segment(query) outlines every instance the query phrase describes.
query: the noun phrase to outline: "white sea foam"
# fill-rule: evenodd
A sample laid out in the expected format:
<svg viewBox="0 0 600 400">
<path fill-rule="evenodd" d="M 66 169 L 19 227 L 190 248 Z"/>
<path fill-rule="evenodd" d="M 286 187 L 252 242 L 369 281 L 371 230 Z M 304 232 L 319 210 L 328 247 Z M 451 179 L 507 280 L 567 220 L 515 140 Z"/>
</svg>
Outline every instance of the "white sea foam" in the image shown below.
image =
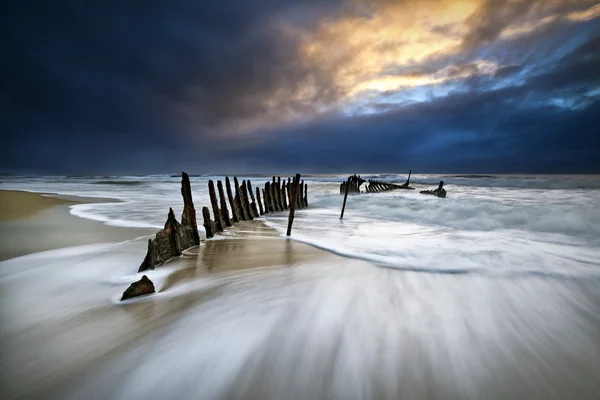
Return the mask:
<svg viewBox="0 0 600 400">
<path fill-rule="evenodd" d="M 338 220 L 342 199 L 338 192 L 343 176 L 308 176 L 310 209 L 298 210 L 293 232 L 296 239 L 343 255 L 365 259 L 392 267 L 445 272 L 460 271 L 530 271 L 538 273 L 588 273 L 599 269 L 600 245 L 600 178 L 580 176 L 571 177 L 471 176 L 413 175 L 411 181 L 417 191 L 398 191 L 349 197 L 344 221 Z M 142 177 L 66 177 L 5 179 L 0 188 L 25 190 L 91 197 L 112 198 L 120 201 L 77 204 L 70 207 L 71 214 L 116 226 L 161 229 L 170 206 L 178 216 L 182 210 L 179 177 L 159 175 Z M 190 177 L 197 211 L 210 203 L 206 188 L 208 179 L 224 179 L 220 176 Z M 419 195 L 418 190 L 434 187 L 443 178 L 449 195 L 444 199 Z M 266 214 L 263 221 L 283 233 L 287 224 L 287 214 Z M 406 175 L 383 174 L 362 176 L 394 182 L 405 182 Z M 261 187 L 270 177 L 250 177 L 255 187 Z"/>
</svg>

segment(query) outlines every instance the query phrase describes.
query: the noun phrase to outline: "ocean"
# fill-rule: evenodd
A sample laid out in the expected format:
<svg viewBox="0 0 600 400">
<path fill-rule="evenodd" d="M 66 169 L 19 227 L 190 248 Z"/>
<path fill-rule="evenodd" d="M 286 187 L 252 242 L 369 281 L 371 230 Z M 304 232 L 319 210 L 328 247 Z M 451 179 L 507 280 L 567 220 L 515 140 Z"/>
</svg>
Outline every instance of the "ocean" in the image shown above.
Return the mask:
<svg viewBox="0 0 600 400">
<path fill-rule="evenodd" d="M 339 219 L 343 199 L 339 187 L 346 175 L 307 175 L 309 208 L 296 211 L 292 240 L 336 255 L 279 269 L 260 268 L 203 276 L 171 284 L 168 277 L 181 267 L 172 263 L 147 273 L 161 291 L 149 300 L 136 300 L 125 306 L 117 300 L 125 287 L 142 275 L 135 273 L 144 256 L 146 238 L 120 243 L 81 246 L 24 256 L 0 263 L 3 375 L 13 386 L 10 393 L 27 393 L 28 384 L 49 389 L 58 398 L 220 398 L 335 399 L 456 398 L 599 398 L 600 386 L 600 176 L 497 176 L 414 174 L 410 180 L 415 189 L 349 196 L 343 220 Z M 70 205 L 70 214 L 116 227 L 162 228 L 170 206 L 181 216 L 180 176 L 2 177 L 0 189 L 118 200 Z M 207 182 L 224 176 L 190 176 L 199 223 L 201 206 L 209 206 Z M 284 237 L 288 213 L 266 214 L 261 220 Z M 45 381 L 53 368 L 72 375 L 76 366 L 83 369 L 57 386 Z M 418 190 L 434 189 L 441 179 L 446 183 L 447 199 L 421 195 Z M 362 174 L 363 178 L 403 183 L 407 176 L 394 174 Z M 261 188 L 270 177 L 238 176 Z M 243 242 L 253 233 L 225 236 Z"/>
<path fill-rule="evenodd" d="M 385 267 L 444 273 L 481 273 L 534 274 L 568 276 L 600 276 L 600 176 L 535 176 L 413 175 L 411 181 L 414 191 L 403 190 L 349 197 L 345 218 L 339 219 L 343 196 L 339 195 L 339 184 L 346 178 L 341 175 L 304 177 L 309 186 L 310 208 L 297 211 L 292 238 L 341 255 L 368 260 Z M 103 222 L 107 225 L 161 229 L 171 206 L 179 217 L 182 210 L 179 175 L 140 176 L 3 178 L 0 189 L 15 189 L 86 197 L 112 198 L 120 201 L 73 205 L 70 210 L 73 215 Z M 203 205 L 210 206 L 207 185 L 209 179 L 224 180 L 224 176 L 192 176 L 191 184 L 198 216 Z M 283 234 L 287 225 L 287 214 L 265 215 L 264 222 Z M 445 200 L 418 194 L 419 190 L 434 188 L 443 179 L 449 193 Z M 383 174 L 362 174 L 363 178 L 402 183 L 407 179 L 405 175 Z M 269 177 L 240 177 L 240 181 L 249 178 L 255 187 L 262 187 Z"/>
</svg>

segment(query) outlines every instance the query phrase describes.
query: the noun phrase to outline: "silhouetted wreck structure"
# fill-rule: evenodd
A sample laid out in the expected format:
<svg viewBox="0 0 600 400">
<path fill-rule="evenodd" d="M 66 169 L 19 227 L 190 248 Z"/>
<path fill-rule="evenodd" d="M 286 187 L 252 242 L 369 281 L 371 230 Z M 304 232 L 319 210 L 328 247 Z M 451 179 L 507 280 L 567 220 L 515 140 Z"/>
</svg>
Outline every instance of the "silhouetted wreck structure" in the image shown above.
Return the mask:
<svg viewBox="0 0 600 400">
<path fill-rule="evenodd" d="M 438 188 L 434 190 L 426 190 L 420 191 L 421 194 L 432 195 L 436 196 L 440 198 L 445 198 L 446 196 L 446 191 L 447 190 L 443 189 L 444 183 L 443 181 L 440 181 Z"/>
<path fill-rule="evenodd" d="M 287 236 L 291 234 L 295 210 L 308 207 L 308 185 L 301 180 L 301 174 L 296 174 L 294 178 L 282 179 L 273 175 L 272 181 L 267 181 L 262 192 L 256 186 L 256 198 L 250 180 L 244 180 L 240 186 L 238 179 L 234 177 L 235 196 L 228 176 L 225 180 L 227 198 L 221 181 L 217 181 L 217 191 L 213 181 L 209 180 L 208 185 L 211 208 L 203 207 L 202 212 L 203 224 L 208 239 L 241 221 L 248 221 L 259 217 L 264 214 L 279 212 L 289 210 Z M 181 192 L 184 202 L 184 208 L 181 219 L 181 223 L 178 222 L 172 209 L 170 208 L 164 227 L 156 234 L 154 239 L 148 239 L 147 253 L 137 272 L 154 269 L 171 259 L 182 255 L 184 250 L 200 245 L 200 236 L 198 231 L 195 208 L 193 203 L 189 175 L 182 171 Z M 151 293 L 149 289 L 152 283 L 145 275 L 142 280 L 131 285 L 123 296 L 122 300 L 144 294 Z M 145 290 L 138 290 L 136 286 L 141 286 Z M 231 208 L 231 218 L 229 212 Z"/>
<path fill-rule="evenodd" d="M 405 190 L 414 190 L 414 188 L 409 186 L 410 178 L 412 171 L 410 171 L 407 180 L 403 185 L 386 182 L 370 179 L 366 181 L 360 177 L 360 175 L 353 175 L 349 176 L 346 182 L 341 183 L 340 188 L 340 194 L 346 195 L 346 187 L 348 187 L 348 193 L 352 194 L 367 193 L 377 193 L 387 191 L 404 189 Z M 366 182 L 365 191 L 361 193 L 360 187 Z"/>
</svg>

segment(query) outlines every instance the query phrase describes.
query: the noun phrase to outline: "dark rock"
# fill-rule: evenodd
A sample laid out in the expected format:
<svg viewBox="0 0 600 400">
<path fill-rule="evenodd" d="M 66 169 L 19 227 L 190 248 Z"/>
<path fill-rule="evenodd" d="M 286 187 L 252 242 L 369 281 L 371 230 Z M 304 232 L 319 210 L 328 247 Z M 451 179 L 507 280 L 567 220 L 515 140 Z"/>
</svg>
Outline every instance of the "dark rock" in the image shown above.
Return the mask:
<svg viewBox="0 0 600 400">
<path fill-rule="evenodd" d="M 124 291 L 122 296 L 121 301 L 131 298 L 150 294 L 155 293 L 155 288 L 152 281 L 145 275 L 138 281 L 133 283 Z"/>
</svg>

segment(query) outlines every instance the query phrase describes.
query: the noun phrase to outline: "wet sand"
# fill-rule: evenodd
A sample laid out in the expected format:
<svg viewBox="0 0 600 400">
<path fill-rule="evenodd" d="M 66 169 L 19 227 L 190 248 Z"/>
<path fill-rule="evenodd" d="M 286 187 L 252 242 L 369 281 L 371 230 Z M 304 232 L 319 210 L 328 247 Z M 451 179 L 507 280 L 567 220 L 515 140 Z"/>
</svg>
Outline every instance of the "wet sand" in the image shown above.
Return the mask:
<svg viewBox="0 0 600 400">
<path fill-rule="evenodd" d="M 241 231 L 226 232 L 224 237 L 208 241 L 153 271 L 144 271 L 155 283 L 157 294 L 123 302 L 118 301 L 123 290 L 142 275 L 135 273 L 145 253 L 146 240 L 137 240 L 84 252 L 55 257 L 52 252 L 36 254 L 0 263 L 0 292 L 2 296 L 1 316 L 5 324 L 0 330 L 2 377 L 6 398 L 61 398 L 78 388 L 84 376 L 101 367 L 111 358 L 129 350 L 154 332 L 164 329 L 195 307 L 220 295 L 225 287 L 242 283 L 255 276 L 283 268 L 294 268 L 310 262 L 339 259 L 339 257 L 304 244 L 280 238 L 277 233 L 258 222 L 240 224 Z M 31 276 L 45 276 L 42 284 Z M 244 237 L 251 231 L 259 236 L 251 238 Z M 86 273 L 73 273 L 73 266 Z M 19 296 L 24 290 L 28 296 Z"/>
<path fill-rule="evenodd" d="M 51 197 L 36 193 L 0 190 L 0 261 L 32 253 L 66 247 L 109 242 L 119 242 L 136 238 L 141 236 L 154 234 L 156 230 L 107 226 L 102 223 L 73 216 L 69 212 L 69 206 L 87 201 L 103 201 L 103 199 L 65 198 Z"/>
</svg>

